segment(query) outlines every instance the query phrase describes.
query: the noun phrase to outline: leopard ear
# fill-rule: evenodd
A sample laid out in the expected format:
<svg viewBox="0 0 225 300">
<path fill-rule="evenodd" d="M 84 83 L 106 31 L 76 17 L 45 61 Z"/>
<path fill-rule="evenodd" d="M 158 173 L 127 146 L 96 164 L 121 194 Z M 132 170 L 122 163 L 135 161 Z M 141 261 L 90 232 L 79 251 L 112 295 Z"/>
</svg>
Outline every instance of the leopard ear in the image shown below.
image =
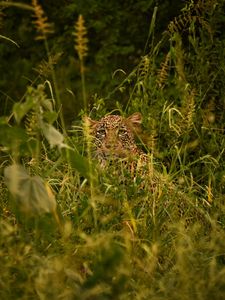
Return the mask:
<svg viewBox="0 0 225 300">
<path fill-rule="evenodd" d="M 134 125 L 138 125 L 142 123 L 142 117 L 141 113 L 137 112 L 134 113 L 126 119 L 128 120 L 128 121 Z"/>
<path fill-rule="evenodd" d="M 85 124 L 91 128 L 93 128 L 97 125 L 98 121 L 94 120 L 93 120 L 89 117 L 85 115 L 82 119 L 84 124 Z"/>
</svg>

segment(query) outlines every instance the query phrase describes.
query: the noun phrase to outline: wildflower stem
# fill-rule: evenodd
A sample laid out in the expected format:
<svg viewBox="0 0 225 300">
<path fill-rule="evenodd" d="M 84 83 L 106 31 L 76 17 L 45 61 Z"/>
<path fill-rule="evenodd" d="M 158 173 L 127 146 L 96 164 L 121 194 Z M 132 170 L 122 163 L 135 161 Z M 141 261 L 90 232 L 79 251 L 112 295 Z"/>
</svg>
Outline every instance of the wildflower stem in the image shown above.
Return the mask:
<svg viewBox="0 0 225 300">
<path fill-rule="evenodd" d="M 66 130 L 64 119 L 62 111 L 62 104 L 60 98 L 58 86 L 55 73 L 54 67 L 52 63 L 50 52 L 48 44 L 47 39 L 44 39 L 44 42 L 47 55 L 51 70 L 52 79 L 55 92 L 56 102 L 57 109 L 59 113 L 59 116 L 62 129 L 64 136 L 66 136 L 67 135 Z"/>
<path fill-rule="evenodd" d="M 84 108 L 84 112 L 87 113 L 87 105 L 86 90 L 85 79 L 84 66 L 84 62 L 82 58 L 80 61 L 80 71 L 81 77 L 82 91 L 82 95 Z"/>
</svg>

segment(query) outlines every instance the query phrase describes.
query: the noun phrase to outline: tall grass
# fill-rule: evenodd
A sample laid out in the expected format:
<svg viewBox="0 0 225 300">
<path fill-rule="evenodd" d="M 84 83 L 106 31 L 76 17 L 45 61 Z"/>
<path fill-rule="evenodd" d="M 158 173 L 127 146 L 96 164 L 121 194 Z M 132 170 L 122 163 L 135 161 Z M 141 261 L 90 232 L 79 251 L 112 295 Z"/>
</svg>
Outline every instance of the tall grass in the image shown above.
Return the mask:
<svg viewBox="0 0 225 300">
<path fill-rule="evenodd" d="M 81 123 L 65 136 L 56 128 L 61 102 L 55 106 L 54 99 L 46 96 L 46 89 L 51 87 L 56 94 L 57 84 L 53 75 L 52 82 L 28 88 L 25 98 L 14 106 L 12 115 L 0 118 L 1 167 L 0 195 L 1 199 L 0 206 L 0 263 L 1 267 L 0 284 L 0 299 L 122 299 L 166 299 L 223 299 L 225 287 L 225 241 L 224 164 L 223 160 L 224 144 L 223 132 L 215 120 L 216 113 L 214 104 L 205 105 L 203 100 L 214 102 L 213 76 L 209 81 L 204 61 L 198 61 L 199 57 L 211 54 L 211 48 L 204 49 L 204 43 L 210 43 L 213 23 L 206 22 L 205 17 L 211 11 L 211 18 L 218 12 L 211 1 L 199 2 L 195 5 L 191 2 L 179 16 L 171 22 L 161 41 L 156 45 L 152 42 L 150 52 L 140 60 L 140 64 L 112 94 L 125 92 L 130 95 L 124 114 L 136 111 L 143 112 L 143 132 L 137 139 L 137 143 L 149 154 L 151 171 L 161 174 L 156 183 L 150 175 L 133 181 L 127 169 L 113 165 L 107 170 L 96 170 L 91 160 L 90 132 L 86 123 L 83 135 Z M 96 116 L 104 115 L 106 108 L 103 101 L 100 106 L 96 104 Z M 181 32 L 188 29 L 189 47 Z M 84 93 L 84 111 L 88 113 L 88 102 Z M 64 132 L 63 118 L 59 116 L 61 127 Z M 154 24 L 151 22 L 151 33 L 149 37 L 153 36 Z M 219 53 L 219 42 L 214 38 Z M 158 18 L 155 9 L 154 20 Z M 37 12 L 37 2 L 33 1 Z M 85 93 L 84 79 L 82 85 Z M 84 65 L 81 69 L 82 77 Z"/>
</svg>

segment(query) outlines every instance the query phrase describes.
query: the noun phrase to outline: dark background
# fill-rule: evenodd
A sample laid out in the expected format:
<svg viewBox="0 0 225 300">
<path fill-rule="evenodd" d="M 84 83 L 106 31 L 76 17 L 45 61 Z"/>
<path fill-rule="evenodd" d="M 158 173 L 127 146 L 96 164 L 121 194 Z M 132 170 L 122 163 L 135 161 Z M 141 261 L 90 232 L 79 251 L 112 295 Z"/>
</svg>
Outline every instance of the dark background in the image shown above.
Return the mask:
<svg viewBox="0 0 225 300">
<path fill-rule="evenodd" d="M 89 50 L 86 60 L 86 88 L 90 104 L 95 93 L 103 98 L 124 78 L 119 71 L 115 77 L 111 76 L 117 69 L 121 69 L 128 74 L 140 61 L 140 57 L 149 51 L 147 40 L 154 7 L 158 6 L 155 28 L 155 41 L 160 40 L 163 33 L 166 29 L 169 21 L 179 14 L 181 8 L 185 5 L 185 1 L 155 1 L 137 0 L 114 1 L 90 0 L 84 1 L 49 0 L 40 2 L 50 23 L 54 23 L 54 34 L 48 36 L 49 47 L 52 55 L 59 55 L 56 68 L 57 80 L 66 118 L 70 120 L 77 114 L 82 106 L 78 57 L 74 49 L 74 26 L 79 14 L 83 15 L 88 32 Z M 35 70 L 42 61 L 47 59 L 46 52 L 43 41 L 35 41 L 36 31 L 33 22 L 33 15 L 31 11 L 16 7 L 1 8 L 1 35 L 11 39 L 19 44 L 19 48 L 10 42 L 2 39 L 0 45 L 0 55 L 1 59 L 0 68 L 0 84 L 1 114 L 7 113 L 11 110 L 12 104 L 20 100 L 23 96 L 28 85 L 34 82 L 38 74 Z M 31 4 L 31 1 L 21 1 L 20 3 Z M 50 79 L 44 74 L 44 79 Z"/>
</svg>

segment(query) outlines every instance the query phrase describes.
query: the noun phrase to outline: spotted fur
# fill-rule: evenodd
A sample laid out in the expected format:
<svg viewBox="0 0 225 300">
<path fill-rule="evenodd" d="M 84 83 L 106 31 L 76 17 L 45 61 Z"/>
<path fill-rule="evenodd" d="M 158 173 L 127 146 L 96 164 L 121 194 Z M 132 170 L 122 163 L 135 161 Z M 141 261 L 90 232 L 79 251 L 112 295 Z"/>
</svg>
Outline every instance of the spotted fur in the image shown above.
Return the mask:
<svg viewBox="0 0 225 300">
<path fill-rule="evenodd" d="M 192 204 L 192 199 L 188 197 L 171 181 L 170 176 L 157 171 L 148 155 L 141 150 L 137 145 L 135 141 L 135 134 L 142 120 L 141 113 L 135 113 L 127 118 L 116 115 L 109 115 L 105 116 L 98 121 L 87 118 L 86 120 L 89 125 L 91 135 L 93 139 L 92 147 L 93 157 L 97 160 L 104 171 L 104 179 L 107 186 L 111 186 L 116 179 L 120 183 L 119 188 L 131 187 L 125 191 L 133 193 L 135 190 L 137 195 L 146 195 L 152 201 L 148 201 L 151 207 L 153 216 L 155 215 L 159 201 L 163 201 L 163 205 L 159 206 L 161 209 L 164 208 L 167 216 L 167 211 L 176 210 L 179 216 L 185 216 L 187 222 L 197 212 Z M 116 185 L 114 195 L 117 195 Z M 161 217 L 161 211 L 159 208 L 159 213 Z M 187 211 L 187 218 L 185 215 Z"/>
<path fill-rule="evenodd" d="M 140 113 L 135 113 L 127 118 L 117 115 L 108 115 L 104 117 L 98 121 L 93 120 L 89 118 L 88 121 L 90 125 L 91 130 L 91 134 L 93 138 L 93 142 L 94 146 L 93 148 L 94 156 L 99 161 L 102 166 L 106 165 L 108 161 L 114 161 L 119 159 L 123 159 L 127 158 L 131 160 L 136 159 L 141 156 L 145 156 L 143 151 L 138 148 L 135 142 L 135 132 L 140 124 L 142 119 Z"/>
</svg>

